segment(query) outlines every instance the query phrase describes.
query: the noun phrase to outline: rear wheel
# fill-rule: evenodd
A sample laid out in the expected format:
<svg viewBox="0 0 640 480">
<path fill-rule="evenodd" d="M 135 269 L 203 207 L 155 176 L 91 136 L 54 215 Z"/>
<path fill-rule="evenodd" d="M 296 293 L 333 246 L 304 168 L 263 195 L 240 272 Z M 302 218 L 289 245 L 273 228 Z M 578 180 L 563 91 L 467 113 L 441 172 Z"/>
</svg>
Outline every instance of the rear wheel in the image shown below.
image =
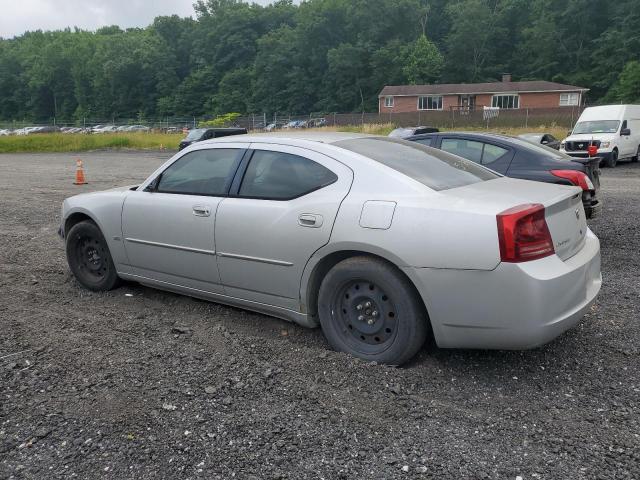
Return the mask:
<svg viewBox="0 0 640 480">
<path fill-rule="evenodd" d="M 80 222 L 71 228 L 66 237 L 66 250 L 67 258 L 71 271 L 79 282 L 88 289 L 96 291 L 104 291 L 113 289 L 119 284 L 120 280 L 117 273 L 105 239 L 97 225 L 90 220 Z"/>
<path fill-rule="evenodd" d="M 412 284 L 394 267 L 381 260 L 367 257 L 354 257 L 338 263 L 326 276 L 321 285 L 319 295 L 319 317 L 324 334 L 331 346 L 336 350 L 343 351 L 363 359 L 383 363 L 397 365 L 404 363 L 414 356 L 424 343 L 427 335 L 427 315 Z"/>
<path fill-rule="evenodd" d="M 638 162 L 640 159 L 640 145 L 639 145 L 635 156 L 634 157 L 633 156 L 631 161 L 634 162 Z"/>
</svg>

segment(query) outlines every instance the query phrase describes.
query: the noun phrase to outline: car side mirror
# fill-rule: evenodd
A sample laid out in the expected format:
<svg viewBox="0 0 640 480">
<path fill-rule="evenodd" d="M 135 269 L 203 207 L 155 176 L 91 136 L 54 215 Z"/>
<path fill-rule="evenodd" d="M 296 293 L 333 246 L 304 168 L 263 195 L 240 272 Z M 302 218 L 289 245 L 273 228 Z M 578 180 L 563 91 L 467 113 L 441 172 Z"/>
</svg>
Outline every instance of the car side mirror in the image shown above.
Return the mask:
<svg viewBox="0 0 640 480">
<path fill-rule="evenodd" d="M 621 130 L 620 135 L 623 136 L 630 136 L 631 134 L 631 132 L 629 128 L 625 128 Z"/>
<path fill-rule="evenodd" d="M 567 134 L 567 136 L 571 136 L 572 135 L 572 131 L 568 131 Z"/>
</svg>

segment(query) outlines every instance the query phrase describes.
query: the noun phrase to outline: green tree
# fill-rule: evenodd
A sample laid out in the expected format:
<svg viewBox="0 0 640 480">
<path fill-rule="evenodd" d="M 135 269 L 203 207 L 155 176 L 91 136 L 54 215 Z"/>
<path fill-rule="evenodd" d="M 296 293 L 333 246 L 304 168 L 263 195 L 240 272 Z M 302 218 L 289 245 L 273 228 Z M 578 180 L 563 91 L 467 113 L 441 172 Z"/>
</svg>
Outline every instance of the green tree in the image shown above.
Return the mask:
<svg viewBox="0 0 640 480">
<path fill-rule="evenodd" d="M 429 40 L 425 35 L 421 35 L 414 44 L 410 45 L 406 50 L 406 63 L 402 70 L 404 75 L 411 84 L 422 84 L 433 83 L 439 79 L 444 65 L 444 58 L 434 43 Z"/>
<path fill-rule="evenodd" d="M 614 100 L 623 103 L 640 103 L 640 61 L 630 61 L 625 66 L 616 85 L 612 89 L 612 94 L 609 96 Z"/>
</svg>

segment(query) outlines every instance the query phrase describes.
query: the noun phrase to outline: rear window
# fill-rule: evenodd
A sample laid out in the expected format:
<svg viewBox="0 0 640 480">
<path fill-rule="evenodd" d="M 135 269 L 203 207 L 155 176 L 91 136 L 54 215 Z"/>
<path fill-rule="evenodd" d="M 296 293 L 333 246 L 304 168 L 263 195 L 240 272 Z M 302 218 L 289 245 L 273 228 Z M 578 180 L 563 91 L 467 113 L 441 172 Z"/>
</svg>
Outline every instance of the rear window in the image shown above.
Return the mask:
<svg viewBox="0 0 640 480">
<path fill-rule="evenodd" d="M 508 137 L 506 141 L 507 143 L 511 143 L 515 145 L 525 149 L 538 155 L 549 156 L 559 160 L 570 160 L 573 158 L 566 154 L 559 152 L 559 151 L 545 145 L 537 143 L 532 143 L 529 141 L 518 138 L 512 137 Z"/>
<path fill-rule="evenodd" d="M 372 137 L 338 141 L 333 144 L 370 158 L 418 181 L 436 191 L 449 189 L 498 178 L 499 175 L 466 159 L 435 149 L 411 142 L 385 137 Z"/>
<path fill-rule="evenodd" d="M 196 130 L 191 130 L 188 134 L 186 138 L 188 140 L 195 140 L 200 138 L 206 130 L 207 129 L 194 129 Z"/>
</svg>

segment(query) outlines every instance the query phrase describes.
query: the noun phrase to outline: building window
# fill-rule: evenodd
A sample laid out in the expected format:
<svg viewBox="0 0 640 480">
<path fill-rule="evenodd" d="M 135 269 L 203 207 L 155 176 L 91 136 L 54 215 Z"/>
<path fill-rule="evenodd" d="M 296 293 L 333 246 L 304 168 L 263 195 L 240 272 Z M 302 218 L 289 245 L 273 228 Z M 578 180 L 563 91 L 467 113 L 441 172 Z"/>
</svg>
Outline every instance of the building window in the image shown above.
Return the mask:
<svg viewBox="0 0 640 480">
<path fill-rule="evenodd" d="M 389 108 L 394 106 L 394 97 L 392 96 L 386 96 L 384 106 Z"/>
<path fill-rule="evenodd" d="M 496 107 L 502 109 L 519 109 L 519 96 L 511 94 L 509 95 L 494 95 L 492 98 L 492 107 Z"/>
<path fill-rule="evenodd" d="M 418 110 L 443 110 L 443 96 L 425 96 L 423 97 L 419 97 L 418 102 Z"/>
<path fill-rule="evenodd" d="M 577 93 L 563 93 L 561 94 L 560 95 L 560 101 L 559 105 L 562 106 L 575 106 L 579 105 L 579 94 Z"/>
</svg>

